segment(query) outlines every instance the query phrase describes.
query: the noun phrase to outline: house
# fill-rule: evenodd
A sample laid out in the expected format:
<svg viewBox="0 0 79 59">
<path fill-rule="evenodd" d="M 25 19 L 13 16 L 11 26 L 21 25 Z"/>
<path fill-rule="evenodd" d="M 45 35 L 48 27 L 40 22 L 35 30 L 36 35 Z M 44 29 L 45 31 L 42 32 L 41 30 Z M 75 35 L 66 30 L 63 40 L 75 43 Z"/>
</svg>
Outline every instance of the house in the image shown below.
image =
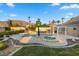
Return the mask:
<svg viewBox="0 0 79 59">
<path fill-rule="evenodd" d="M 11 30 L 15 31 L 16 30 L 26 30 L 25 27 L 11 27 Z"/>
<path fill-rule="evenodd" d="M 33 25 L 33 23 L 31 23 L 24 21 L 18 20 L 10 19 L 7 21 L 0 21 L 0 24 L 1 32 L 3 28 L 7 27 L 11 27 L 11 30 L 24 30 L 28 27 Z M 10 24 L 11 24 L 11 25 L 10 26 Z M 25 27 L 26 27 L 26 28 L 25 29 Z M 4 30 L 3 29 L 3 31 L 4 31 Z"/>
<path fill-rule="evenodd" d="M 72 18 L 68 21 L 63 24 L 62 24 L 56 27 L 59 27 L 60 29 L 59 33 L 62 34 L 61 32 L 63 32 L 63 34 L 74 36 L 79 37 L 79 16 Z"/>
<path fill-rule="evenodd" d="M 48 33 L 50 29 L 50 27 L 39 27 L 40 32 L 44 33 Z M 36 32 L 38 32 L 38 27 L 36 27 Z"/>
<path fill-rule="evenodd" d="M 0 27 L 8 27 L 9 25 L 7 21 L 0 21 Z"/>
<path fill-rule="evenodd" d="M 28 27 L 33 25 L 34 24 L 24 21 L 20 20 L 10 19 L 10 20 L 12 24 L 12 26 L 21 27 Z"/>
<path fill-rule="evenodd" d="M 47 33 L 51 34 L 49 33 L 54 34 L 56 33 L 56 24 L 50 23 L 51 24 L 47 24 L 47 26 L 43 26 L 42 28 L 42 25 L 39 29 L 41 33 Z M 36 27 L 36 32 L 38 32 L 38 27 Z"/>
<path fill-rule="evenodd" d="M 48 24 L 49 27 L 50 25 L 50 31 L 53 35 L 54 34 L 57 32 L 57 25 L 52 23 Z"/>
<path fill-rule="evenodd" d="M 4 32 L 5 31 L 5 27 L 0 27 L 0 32 Z"/>
<path fill-rule="evenodd" d="M 4 32 L 5 31 L 5 27 L 8 27 L 9 26 L 7 22 L 5 21 L 0 21 L 0 32 Z"/>
</svg>

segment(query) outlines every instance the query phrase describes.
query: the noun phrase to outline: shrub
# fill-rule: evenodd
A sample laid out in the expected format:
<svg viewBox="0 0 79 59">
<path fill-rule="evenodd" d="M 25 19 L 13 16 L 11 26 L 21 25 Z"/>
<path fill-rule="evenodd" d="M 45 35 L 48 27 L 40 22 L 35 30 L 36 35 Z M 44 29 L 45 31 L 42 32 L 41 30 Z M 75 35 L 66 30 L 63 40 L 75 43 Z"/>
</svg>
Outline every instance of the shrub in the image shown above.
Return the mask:
<svg viewBox="0 0 79 59">
<path fill-rule="evenodd" d="M 12 31 L 0 32 L 0 37 L 3 37 L 5 35 L 9 35 L 22 33 L 25 31 L 23 30 L 15 30 L 17 31 Z"/>
<path fill-rule="evenodd" d="M 5 43 L 7 42 L 4 42 L 0 41 L 0 50 L 2 50 L 8 47 L 9 46 Z"/>
<path fill-rule="evenodd" d="M 37 28 L 35 26 L 31 26 L 25 29 L 28 30 L 33 30 L 33 31 Z"/>
<path fill-rule="evenodd" d="M 10 31 L 11 30 L 10 27 L 5 27 L 6 32 L 7 31 Z"/>
<path fill-rule="evenodd" d="M 2 40 L 4 39 L 0 39 L 0 41 Z"/>
</svg>

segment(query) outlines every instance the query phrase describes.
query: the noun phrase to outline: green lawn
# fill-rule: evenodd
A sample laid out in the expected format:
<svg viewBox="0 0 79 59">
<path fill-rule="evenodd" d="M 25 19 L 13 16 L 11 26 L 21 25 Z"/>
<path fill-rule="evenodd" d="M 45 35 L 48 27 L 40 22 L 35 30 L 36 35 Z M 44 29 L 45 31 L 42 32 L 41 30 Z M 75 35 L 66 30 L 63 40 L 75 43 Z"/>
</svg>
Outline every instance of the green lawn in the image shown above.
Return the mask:
<svg viewBox="0 0 79 59">
<path fill-rule="evenodd" d="M 79 56 L 79 45 L 69 48 L 54 48 L 42 47 L 38 46 L 36 47 L 37 46 L 24 47 L 15 53 L 14 56 Z"/>
</svg>

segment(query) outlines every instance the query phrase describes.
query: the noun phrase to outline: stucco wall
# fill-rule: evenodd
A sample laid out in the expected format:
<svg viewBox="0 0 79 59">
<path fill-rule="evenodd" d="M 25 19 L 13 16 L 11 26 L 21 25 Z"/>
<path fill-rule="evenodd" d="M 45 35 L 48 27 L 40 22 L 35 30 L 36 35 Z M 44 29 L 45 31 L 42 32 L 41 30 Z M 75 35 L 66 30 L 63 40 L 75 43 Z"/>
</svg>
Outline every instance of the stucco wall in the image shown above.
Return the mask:
<svg viewBox="0 0 79 59">
<path fill-rule="evenodd" d="M 25 28 L 23 27 L 11 27 L 11 30 L 25 30 Z"/>
<path fill-rule="evenodd" d="M 74 30 L 72 26 L 71 28 L 68 28 L 67 33 L 68 35 L 77 36 L 79 37 L 79 30 L 78 29 Z"/>
<path fill-rule="evenodd" d="M 40 31 L 46 31 L 50 30 L 50 27 L 40 27 L 40 29 L 39 27 Z M 38 31 L 38 28 L 36 28 L 36 31 Z"/>
<path fill-rule="evenodd" d="M 0 27 L 0 32 L 4 32 L 5 30 L 5 28 L 4 27 Z"/>
</svg>

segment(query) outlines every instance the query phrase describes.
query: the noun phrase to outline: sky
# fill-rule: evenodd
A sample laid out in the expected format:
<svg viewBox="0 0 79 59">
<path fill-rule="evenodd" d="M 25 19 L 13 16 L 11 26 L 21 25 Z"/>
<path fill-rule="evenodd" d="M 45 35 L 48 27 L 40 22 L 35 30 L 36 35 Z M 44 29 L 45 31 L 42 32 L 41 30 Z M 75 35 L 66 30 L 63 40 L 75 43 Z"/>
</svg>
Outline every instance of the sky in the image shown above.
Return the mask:
<svg viewBox="0 0 79 59">
<path fill-rule="evenodd" d="M 31 19 L 30 17 L 31 22 L 35 22 L 39 17 L 42 23 L 50 23 L 48 22 L 54 20 L 58 21 L 56 20 L 61 20 L 61 18 L 64 18 L 64 21 L 66 21 L 73 17 L 78 16 L 79 16 L 79 4 L 77 3 L 0 3 L 0 21 L 4 21 L 9 19 L 13 19 L 20 20 L 28 21 L 28 18 L 30 15 Z"/>
</svg>

